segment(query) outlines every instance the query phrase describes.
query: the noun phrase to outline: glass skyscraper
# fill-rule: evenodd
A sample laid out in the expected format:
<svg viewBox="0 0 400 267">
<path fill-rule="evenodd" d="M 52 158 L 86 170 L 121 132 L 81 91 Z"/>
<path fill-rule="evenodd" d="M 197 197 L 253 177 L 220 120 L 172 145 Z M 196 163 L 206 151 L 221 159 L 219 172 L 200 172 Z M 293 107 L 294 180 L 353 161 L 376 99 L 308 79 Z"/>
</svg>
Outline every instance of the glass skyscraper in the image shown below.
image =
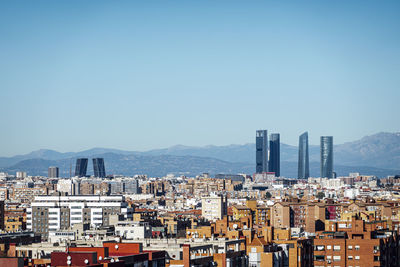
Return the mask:
<svg viewBox="0 0 400 267">
<path fill-rule="evenodd" d="M 87 158 L 78 158 L 76 161 L 75 176 L 81 177 L 85 177 L 86 175 L 87 170 L 88 160 Z"/>
<path fill-rule="evenodd" d="M 94 176 L 97 177 L 103 178 L 106 177 L 105 169 L 104 160 L 103 158 L 93 158 L 93 162 Z"/>
<path fill-rule="evenodd" d="M 57 167 L 52 166 L 48 168 L 48 178 L 58 178 L 59 176 L 59 168 Z"/>
<path fill-rule="evenodd" d="M 268 139 L 267 130 L 257 130 L 256 133 L 256 173 L 259 173 L 268 172 Z"/>
<path fill-rule="evenodd" d="M 298 167 L 298 178 L 301 179 L 307 179 L 309 176 L 309 155 L 308 136 L 308 132 L 305 132 L 299 136 L 299 146 Z"/>
<path fill-rule="evenodd" d="M 321 166 L 320 165 L 321 172 L 321 177 L 326 178 L 333 178 L 333 137 L 331 136 L 321 136 L 320 142 L 320 146 Z"/>
<path fill-rule="evenodd" d="M 275 133 L 270 135 L 269 148 L 269 163 L 268 161 L 269 172 L 274 172 L 276 177 L 280 177 L 280 135 L 279 133 Z"/>
</svg>

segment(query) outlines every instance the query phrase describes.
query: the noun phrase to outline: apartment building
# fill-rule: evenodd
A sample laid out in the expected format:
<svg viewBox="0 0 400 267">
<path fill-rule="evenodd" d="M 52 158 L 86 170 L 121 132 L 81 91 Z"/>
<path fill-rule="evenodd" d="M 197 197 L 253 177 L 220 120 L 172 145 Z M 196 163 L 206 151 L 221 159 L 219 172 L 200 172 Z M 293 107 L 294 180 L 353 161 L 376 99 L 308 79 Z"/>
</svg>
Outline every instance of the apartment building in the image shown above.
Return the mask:
<svg viewBox="0 0 400 267">
<path fill-rule="evenodd" d="M 226 215 L 227 208 L 226 207 L 226 201 L 224 201 L 224 197 L 221 195 L 210 195 L 212 196 L 208 196 L 202 197 L 202 216 L 208 220 L 211 220 L 222 219 L 224 215 Z"/>
<path fill-rule="evenodd" d="M 232 206 L 233 220 L 239 220 L 244 217 L 251 217 L 252 226 L 253 224 L 262 225 L 268 224 L 270 219 L 270 208 L 264 205 L 259 205 L 257 204 L 257 200 L 253 199 L 250 199 L 246 201 L 246 205 L 245 206 L 241 205 L 234 205 Z"/>
<path fill-rule="evenodd" d="M 305 203 L 301 202 L 299 203 L 275 203 L 271 209 L 271 225 L 277 228 L 287 228 L 291 227 L 304 229 L 305 232 L 311 233 L 325 229 L 324 228 L 325 219 L 336 218 L 336 207 L 332 205 L 328 206 L 324 203 Z"/>
<path fill-rule="evenodd" d="M 331 266 L 351 267 L 364 266 L 376 267 L 381 266 L 385 267 L 394 266 L 399 266 L 398 258 L 399 250 L 399 237 L 397 231 L 391 231 L 386 229 L 386 221 L 366 221 L 353 217 L 352 221 L 328 222 L 325 231 L 318 232 L 314 242 L 314 267 Z"/>
<path fill-rule="evenodd" d="M 151 238 L 152 236 L 152 228 L 149 224 L 148 222 L 134 222 L 118 221 L 115 225 L 115 234 L 124 238 L 129 240 L 136 239 L 140 239 Z"/>
<path fill-rule="evenodd" d="M 13 187 L 12 192 L 10 199 L 16 202 L 23 203 L 29 203 L 33 201 L 36 196 L 43 195 L 47 195 L 48 192 L 46 187 L 32 187 L 34 188 L 28 187 Z"/>
<path fill-rule="evenodd" d="M 67 229 L 77 223 L 88 223 L 94 226 L 105 226 L 109 225 L 110 215 L 121 214 L 126 218 L 132 219 L 133 209 L 129 207 L 123 196 L 37 196 L 31 204 L 31 207 L 27 208 L 27 229 L 31 230 L 42 235 L 42 239 L 47 239 L 49 232 Z"/>
</svg>

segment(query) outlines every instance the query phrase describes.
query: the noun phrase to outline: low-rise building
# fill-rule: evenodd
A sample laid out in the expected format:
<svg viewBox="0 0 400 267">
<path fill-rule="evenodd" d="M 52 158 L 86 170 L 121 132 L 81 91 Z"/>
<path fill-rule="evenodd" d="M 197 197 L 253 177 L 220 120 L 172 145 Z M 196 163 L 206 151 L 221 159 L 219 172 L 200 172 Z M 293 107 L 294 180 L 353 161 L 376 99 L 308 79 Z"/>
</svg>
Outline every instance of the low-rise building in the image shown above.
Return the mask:
<svg viewBox="0 0 400 267">
<path fill-rule="evenodd" d="M 119 221 L 118 223 L 114 225 L 115 229 L 115 233 L 116 235 L 124 238 L 125 239 L 132 240 L 138 239 L 151 238 L 152 236 L 152 227 L 146 222 L 135 222 L 123 221 Z"/>
</svg>

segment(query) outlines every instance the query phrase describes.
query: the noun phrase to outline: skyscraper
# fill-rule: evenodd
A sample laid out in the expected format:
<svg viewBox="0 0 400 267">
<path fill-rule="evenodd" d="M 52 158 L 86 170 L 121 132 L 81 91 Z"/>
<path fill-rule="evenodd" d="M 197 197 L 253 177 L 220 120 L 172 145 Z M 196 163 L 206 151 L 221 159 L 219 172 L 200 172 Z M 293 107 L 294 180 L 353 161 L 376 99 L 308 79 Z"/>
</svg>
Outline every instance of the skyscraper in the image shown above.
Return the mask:
<svg viewBox="0 0 400 267">
<path fill-rule="evenodd" d="M 305 132 L 299 136 L 299 146 L 298 167 L 298 178 L 301 179 L 307 179 L 309 176 L 309 158 L 308 137 L 308 132 Z"/>
<path fill-rule="evenodd" d="M 75 176 L 82 177 L 86 176 L 88 161 L 88 159 L 86 158 L 78 158 L 76 161 Z"/>
<path fill-rule="evenodd" d="M 268 172 L 268 139 L 267 130 L 257 130 L 256 133 L 256 173 L 259 173 Z"/>
<path fill-rule="evenodd" d="M 59 176 L 59 169 L 58 167 L 54 167 L 52 166 L 48 168 L 48 178 L 58 178 Z"/>
<path fill-rule="evenodd" d="M 321 177 L 328 178 L 333 178 L 333 137 L 331 136 L 321 136 L 320 148 L 321 164 Z"/>
<path fill-rule="evenodd" d="M 274 172 L 276 177 L 280 177 L 280 135 L 279 133 L 275 133 L 270 135 L 269 150 L 269 163 L 268 161 L 269 172 Z"/>
<path fill-rule="evenodd" d="M 93 158 L 93 163 L 94 175 L 95 177 L 99 177 L 103 178 L 106 177 L 105 170 L 104 159 L 102 158 Z"/>
</svg>

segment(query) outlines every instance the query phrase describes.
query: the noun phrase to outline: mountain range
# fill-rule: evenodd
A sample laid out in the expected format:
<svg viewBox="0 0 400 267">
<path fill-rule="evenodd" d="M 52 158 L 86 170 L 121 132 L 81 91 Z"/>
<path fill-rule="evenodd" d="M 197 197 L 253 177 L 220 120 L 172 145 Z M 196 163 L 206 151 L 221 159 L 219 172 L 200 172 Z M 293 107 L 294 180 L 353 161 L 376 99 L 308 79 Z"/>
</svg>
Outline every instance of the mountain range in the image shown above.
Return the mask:
<svg viewBox="0 0 400 267">
<path fill-rule="evenodd" d="M 12 173 L 19 171 L 27 171 L 29 175 L 47 175 L 48 166 L 59 166 L 61 176 L 67 177 L 74 171 L 75 159 L 79 157 L 104 157 L 107 173 L 127 175 L 146 174 L 150 176 L 163 176 L 169 173 L 192 176 L 207 172 L 211 174 L 222 173 L 242 173 L 253 174 L 255 166 L 255 143 L 243 144 L 245 145 L 211 146 L 198 147 L 178 145 L 169 148 L 152 150 L 143 152 L 103 148 L 95 148 L 79 152 L 69 152 L 63 153 L 52 150 L 43 149 L 32 152 L 28 154 L 11 157 L 0 157 L 0 170 Z M 357 172 L 383 177 L 390 175 L 400 174 L 400 133 L 381 133 L 364 137 L 360 140 L 334 145 L 334 168 L 339 176 L 346 175 L 350 172 Z M 281 143 L 281 174 L 286 177 L 297 177 L 297 167 L 298 147 Z M 310 159 L 310 168 L 311 176 L 319 177 L 319 146 L 310 145 L 309 149 Z M 92 174 L 91 162 L 89 164 L 87 173 Z"/>
</svg>

